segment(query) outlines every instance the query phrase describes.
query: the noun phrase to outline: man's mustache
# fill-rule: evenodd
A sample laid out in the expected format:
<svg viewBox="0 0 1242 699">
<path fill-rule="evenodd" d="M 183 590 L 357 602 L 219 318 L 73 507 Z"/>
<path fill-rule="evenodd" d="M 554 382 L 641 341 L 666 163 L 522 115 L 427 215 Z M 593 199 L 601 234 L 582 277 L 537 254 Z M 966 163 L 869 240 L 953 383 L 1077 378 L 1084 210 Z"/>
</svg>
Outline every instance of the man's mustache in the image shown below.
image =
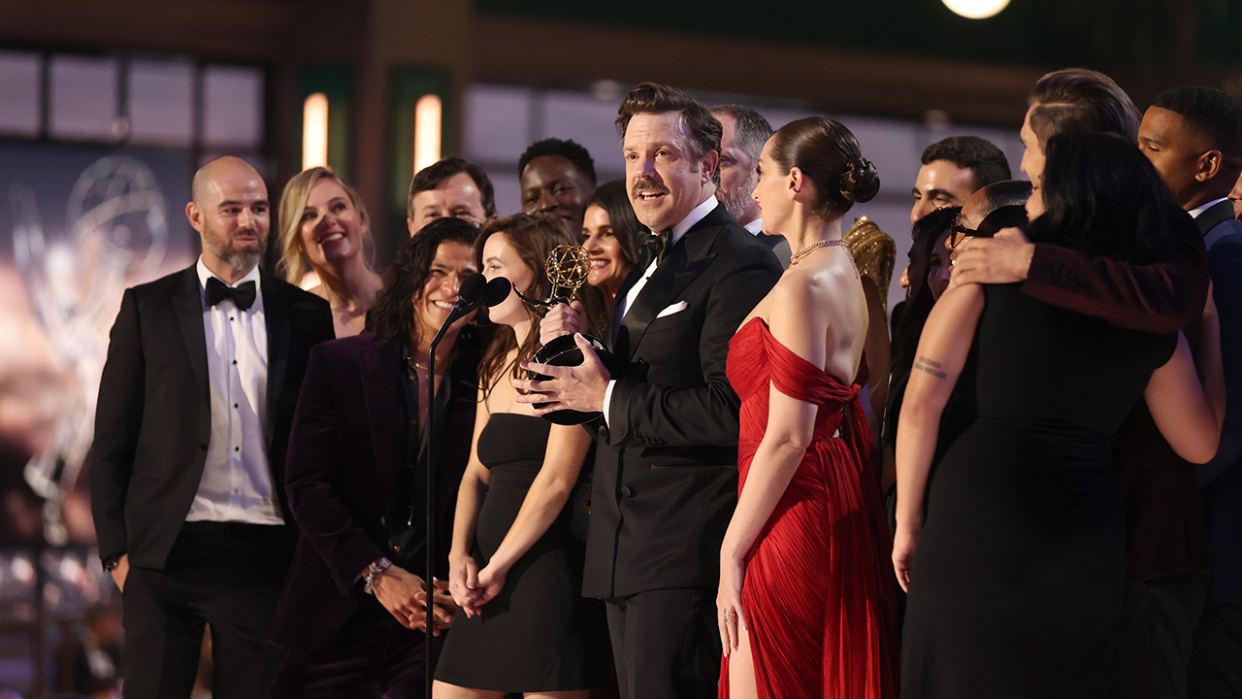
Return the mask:
<svg viewBox="0 0 1242 699">
<path fill-rule="evenodd" d="M 638 197 L 640 190 L 653 190 L 659 193 L 668 194 L 670 190 L 650 179 L 642 179 L 635 181 L 631 191 L 631 197 Z"/>
</svg>

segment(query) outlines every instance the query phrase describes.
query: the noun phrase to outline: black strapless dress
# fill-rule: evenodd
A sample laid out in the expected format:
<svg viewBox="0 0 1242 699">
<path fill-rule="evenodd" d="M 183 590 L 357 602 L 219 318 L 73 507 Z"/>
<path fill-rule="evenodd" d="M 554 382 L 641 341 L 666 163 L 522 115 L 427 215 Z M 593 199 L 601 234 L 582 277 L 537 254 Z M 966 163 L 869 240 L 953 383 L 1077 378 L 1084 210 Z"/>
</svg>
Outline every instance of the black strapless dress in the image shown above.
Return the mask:
<svg viewBox="0 0 1242 699">
<path fill-rule="evenodd" d="M 575 531 L 575 522 L 586 519 L 586 488 L 578 487 L 549 529 L 513 566 L 499 595 L 481 608 L 481 614 L 470 620 L 458 610 L 435 672 L 436 680 L 463 687 L 506 692 L 537 692 L 603 689 L 609 685 L 609 649 L 603 601 L 584 598 L 581 593 L 585 542 Z M 510 529 L 544 460 L 551 423 L 537 417 L 500 413 L 492 415 L 479 437 L 478 456 L 490 472 L 490 483 L 477 521 L 474 557 L 481 571 Z"/>
</svg>

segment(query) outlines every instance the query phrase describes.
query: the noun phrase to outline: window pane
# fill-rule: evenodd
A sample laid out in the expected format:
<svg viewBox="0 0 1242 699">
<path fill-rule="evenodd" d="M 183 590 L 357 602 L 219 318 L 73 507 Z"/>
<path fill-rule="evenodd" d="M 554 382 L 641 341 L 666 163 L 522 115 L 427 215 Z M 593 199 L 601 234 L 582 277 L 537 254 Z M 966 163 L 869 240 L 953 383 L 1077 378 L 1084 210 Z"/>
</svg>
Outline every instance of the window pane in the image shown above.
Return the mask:
<svg viewBox="0 0 1242 699">
<path fill-rule="evenodd" d="M 193 140 L 193 66 L 187 63 L 166 61 L 135 61 L 130 64 L 128 90 L 129 104 L 128 111 L 131 143 L 179 146 L 190 146 Z"/>
<path fill-rule="evenodd" d="M 468 87 L 465 97 L 464 152 L 466 158 L 477 162 L 510 164 L 515 169 L 520 156 L 530 143 L 529 125 L 531 90 L 527 88 L 477 84 Z"/>
<path fill-rule="evenodd" d="M 204 127 L 203 139 L 206 146 L 261 149 L 263 140 L 263 103 L 264 81 L 263 70 L 256 68 L 221 66 L 207 66 L 204 71 L 204 90 L 203 105 Z"/>
<path fill-rule="evenodd" d="M 0 97 L 0 133 L 28 136 L 37 136 L 40 128 L 40 56 L 36 54 L 9 52 L 0 52 Z"/>
<path fill-rule="evenodd" d="M 114 59 L 67 56 L 53 56 L 50 65 L 50 130 L 53 137 L 75 140 L 113 140 L 117 109 L 117 63 Z"/>
</svg>

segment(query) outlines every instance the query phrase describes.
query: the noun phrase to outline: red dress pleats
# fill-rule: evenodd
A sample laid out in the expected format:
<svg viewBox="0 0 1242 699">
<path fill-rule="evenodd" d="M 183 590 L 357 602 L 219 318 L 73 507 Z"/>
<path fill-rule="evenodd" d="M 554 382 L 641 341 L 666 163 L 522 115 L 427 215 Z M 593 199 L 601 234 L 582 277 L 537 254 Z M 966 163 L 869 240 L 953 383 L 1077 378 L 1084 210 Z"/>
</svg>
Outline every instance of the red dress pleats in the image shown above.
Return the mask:
<svg viewBox="0 0 1242 699">
<path fill-rule="evenodd" d="M 856 384 L 848 387 L 777 342 L 759 317 L 746 324 L 732 339 L 726 373 L 741 399 L 739 454 L 740 489 L 744 489 L 749 467 L 767 426 L 769 385 L 792 397 L 819 405 L 812 444 L 748 557 L 742 596 L 760 699 L 830 698 L 885 699 L 896 696 L 899 665 L 890 537 L 874 466 L 871 434 L 857 395 L 865 379 L 865 366 Z M 728 660 L 724 658 L 719 696 L 728 699 Z"/>
</svg>

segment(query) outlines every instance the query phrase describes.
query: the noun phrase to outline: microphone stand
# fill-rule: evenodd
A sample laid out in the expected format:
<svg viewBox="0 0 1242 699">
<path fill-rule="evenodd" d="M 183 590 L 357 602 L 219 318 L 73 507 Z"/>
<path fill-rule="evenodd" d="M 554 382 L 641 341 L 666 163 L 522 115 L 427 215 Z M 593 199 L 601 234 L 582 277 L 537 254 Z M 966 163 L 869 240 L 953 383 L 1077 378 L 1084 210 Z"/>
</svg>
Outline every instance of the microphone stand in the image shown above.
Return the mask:
<svg viewBox="0 0 1242 699">
<path fill-rule="evenodd" d="M 457 303 L 429 345 L 427 368 L 428 376 L 428 405 L 426 422 L 427 444 L 427 462 L 425 507 L 426 511 L 425 628 L 425 696 L 430 699 L 432 695 L 433 677 L 432 643 L 434 624 L 434 588 L 433 581 L 435 558 L 435 523 L 437 446 L 435 384 L 436 350 L 451 325 L 463 316 L 472 312 L 481 305 L 492 307 L 508 296 L 510 287 L 508 280 L 500 278 L 485 283 L 483 275 L 477 273 L 462 283 Z M 412 501 L 409 525 L 413 525 L 414 504 Z"/>
<path fill-rule="evenodd" d="M 426 491 L 426 551 L 425 657 L 425 695 L 428 699 L 432 696 L 433 674 L 432 642 L 434 625 L 434 588 L 433 581 L 435 557 L 435 482 L 437 458 L 437 449 L 435 383 L 436 385 L 435 360 L 437 348 L 450 326 L 469 310 L 469 306 L 460 299 L 430 344 L 427 364 L 428 372 L 426 432 L 428 441 L 427 450 Z"/>
</svg>

